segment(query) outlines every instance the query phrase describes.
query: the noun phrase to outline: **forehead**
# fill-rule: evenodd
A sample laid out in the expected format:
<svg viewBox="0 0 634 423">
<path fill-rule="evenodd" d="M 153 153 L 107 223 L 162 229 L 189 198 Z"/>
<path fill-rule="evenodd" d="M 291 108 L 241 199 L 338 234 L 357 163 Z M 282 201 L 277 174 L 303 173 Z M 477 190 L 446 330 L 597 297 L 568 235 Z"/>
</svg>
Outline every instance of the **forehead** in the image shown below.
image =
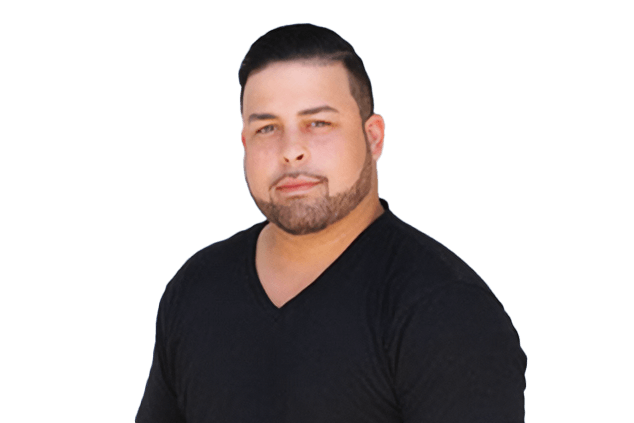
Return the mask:
<svg viewBox="0 0 634 423">
<path fill-rule="evenodd" d="M 351 108 L 353 113 L 358 113 L 358 107 L 351 93 L 347 69 L 339 62 L 328 62 L 317 60 L 302 61 L 274 62 L 250 75 L 245 85 L 243 101 L 243 116 L 256 112 L 273 112 L 277 109 L 282 110 L 303 109 L 325 105 L 333 107 L 343 112 Z"/>
</svg>

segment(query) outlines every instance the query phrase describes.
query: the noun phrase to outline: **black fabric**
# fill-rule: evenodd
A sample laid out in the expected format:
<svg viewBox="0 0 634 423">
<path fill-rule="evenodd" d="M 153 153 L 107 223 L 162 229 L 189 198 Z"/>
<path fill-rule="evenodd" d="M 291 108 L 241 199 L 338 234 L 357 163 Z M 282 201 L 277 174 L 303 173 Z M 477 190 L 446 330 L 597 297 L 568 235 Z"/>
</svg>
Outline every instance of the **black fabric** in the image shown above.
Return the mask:
<svg viewBox="0 0 634 423">
<path fill-rule="evenodd" d="M 265 222 L 200 251 L 185 264 L 168 285 L 159 306 L 154 357 L 145 393 L 136 419 L 137 423 L 231 423 L 478 422 L 523 422 L 526 357 L 520 347 L 519 338 L 501 304 L 475 272 L 442 245 L 402 222 L 387 209 L 318 279 L 279 309 L 268 299 L 255 270 L 256 240 Z"/>
</svg>

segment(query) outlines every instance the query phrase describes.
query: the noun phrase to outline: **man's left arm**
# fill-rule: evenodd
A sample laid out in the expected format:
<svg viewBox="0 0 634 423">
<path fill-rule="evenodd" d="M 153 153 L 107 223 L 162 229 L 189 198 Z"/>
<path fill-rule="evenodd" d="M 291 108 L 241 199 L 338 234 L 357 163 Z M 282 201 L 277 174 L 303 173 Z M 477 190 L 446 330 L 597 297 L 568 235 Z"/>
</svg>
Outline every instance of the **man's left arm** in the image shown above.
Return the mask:
<svg viewBox="0 0 634 423">
<path fill-rule="evenodd" d="M 526 357 L 520 346 L 518 336 L 508 316 L 502 306 L 486 287 L 464 282 L 455 282 L 438 289 L 408 307 L 399 318 L 398 334 L 393 340 L 390 352 L 393 361 L 396 391 L 404 422 L 473 423 L 524 422 L 524 400 Z"/>
</svg>

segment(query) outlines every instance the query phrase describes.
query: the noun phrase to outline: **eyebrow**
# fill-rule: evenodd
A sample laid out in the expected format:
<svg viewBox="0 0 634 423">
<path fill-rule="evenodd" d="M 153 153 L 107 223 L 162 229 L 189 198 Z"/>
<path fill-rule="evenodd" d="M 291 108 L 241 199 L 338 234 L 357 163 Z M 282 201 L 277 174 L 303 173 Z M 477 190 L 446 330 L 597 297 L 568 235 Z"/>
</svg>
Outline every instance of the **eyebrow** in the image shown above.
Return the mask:
<svg viewBox="0 0 634 423">
<path fill-rule="evenodd" d="M 322 112 L 331 112 L 340 113 L 337 109 L 327 105 L 317 107 L 303 110 L 298 113 L 299 116 L 303 116 L 316 114 Z M 268 120 L 278 118 L 274 115 L 269 113 L 264 113 L 260 114 L 254 113 L 249 116 L 248 121 L 250 123 L 257 120 Z"/>
</svg>

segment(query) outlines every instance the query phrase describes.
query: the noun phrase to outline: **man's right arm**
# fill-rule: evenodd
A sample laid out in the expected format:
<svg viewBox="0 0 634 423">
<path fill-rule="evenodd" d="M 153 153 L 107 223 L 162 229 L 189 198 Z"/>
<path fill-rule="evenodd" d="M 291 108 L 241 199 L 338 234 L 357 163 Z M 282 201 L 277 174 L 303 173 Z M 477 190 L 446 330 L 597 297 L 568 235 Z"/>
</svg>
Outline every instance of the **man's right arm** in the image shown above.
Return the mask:
<svg viewBox="0 0 634 423">
<path fill-rule="evenodd" d="M 179 406 L 174 381 L 175 375 L 173 371 L 174 367 L 168 352 L 167 341 L 169 337 L 170 307 L 173 303 L 169 284 L 160 303 L 156 326 L 156 338 L 152 364 L 144 395 L 136 417 L 136 423 L 186 423 Z"/>
</svg>

